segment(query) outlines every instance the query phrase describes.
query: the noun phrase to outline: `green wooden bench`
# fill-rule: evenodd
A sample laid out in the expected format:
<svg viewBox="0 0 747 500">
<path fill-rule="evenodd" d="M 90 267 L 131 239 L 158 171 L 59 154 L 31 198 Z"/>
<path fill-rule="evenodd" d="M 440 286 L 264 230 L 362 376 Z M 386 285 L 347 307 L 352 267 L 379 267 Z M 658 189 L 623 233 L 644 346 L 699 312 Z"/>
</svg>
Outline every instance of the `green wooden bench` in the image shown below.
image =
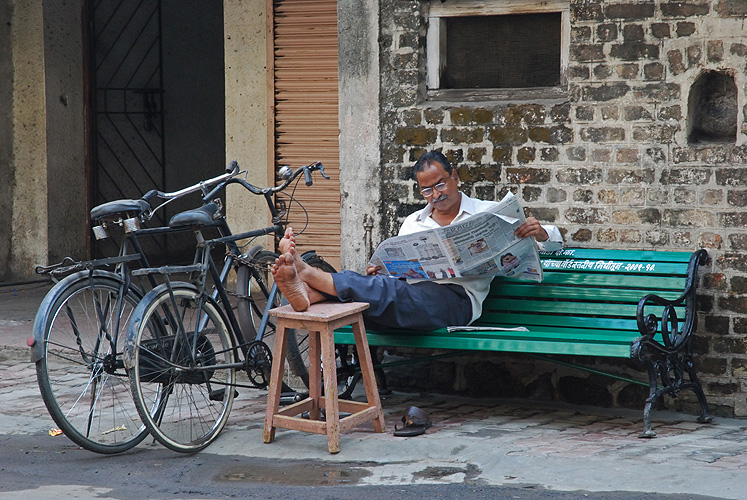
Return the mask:
<svg viewBox="0 0 747 500">
<path fill-rule="evenodd" d="M 514 352 L 535 355 L 568 355 L 631 359 L 648 372 L 648 383 L 619 377 L 552 357 L 547 359 L 649 387 L 649 397 L 645 400 L 642 437 L 653 437 L 655 433 L 651 428 L 651 410 L 658 398 L 665 394 L 675 397 L 684 389 L 694 390 L 701 408 L 700 422 L 712 421 L 706 399 L 694 368 L 690 342 L 695 318 L 695 296 L 698 266 L 709 260 L 707 251 L 681 252 L 619 250 L 568 248 L 556 252 L 540 254 L 544 275 L 543 283 L 495 278 L 489 296 L 485 301 L 482 315 L 472 326 L 513 328 L 524 327 L 527 331 L 448 331 L 444 329 L 432 331 L 367 331 L 369 345 L 376 346 Z M 340 329 L 335 335 L 336 344 L 354 344 L 351 330 Z"/>
</svg>

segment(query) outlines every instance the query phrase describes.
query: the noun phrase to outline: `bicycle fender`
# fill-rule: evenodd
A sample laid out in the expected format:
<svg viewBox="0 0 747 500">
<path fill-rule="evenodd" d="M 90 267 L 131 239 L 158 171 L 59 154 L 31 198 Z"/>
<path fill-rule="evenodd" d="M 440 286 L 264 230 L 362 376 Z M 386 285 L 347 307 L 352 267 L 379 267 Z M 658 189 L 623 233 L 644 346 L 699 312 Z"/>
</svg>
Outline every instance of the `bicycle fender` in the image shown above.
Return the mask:
<svg viewBox="0 0 747 500">
<path fill-rule="evenodd" d="M 52 307 L 63 289 L 67 288 L 77 281 L 87 281 L 89 278 L 89 271 L 80 271 L 66 277 L 54 285 L 45 296 L 37 310 L 32 329 L 32 336 L 26 341 L 30 349 L 30 359 L 33 364 L 44 358 L 46 354 L 44 346 L 44 336 L 46 327 L 45 320 L 52 312 Z M 118 274 L 109 271 L 101 270 L 94 270 L 93 276 L 99 276 L 108 277 L 115 280 L 121 279 Z"/>
</svg>

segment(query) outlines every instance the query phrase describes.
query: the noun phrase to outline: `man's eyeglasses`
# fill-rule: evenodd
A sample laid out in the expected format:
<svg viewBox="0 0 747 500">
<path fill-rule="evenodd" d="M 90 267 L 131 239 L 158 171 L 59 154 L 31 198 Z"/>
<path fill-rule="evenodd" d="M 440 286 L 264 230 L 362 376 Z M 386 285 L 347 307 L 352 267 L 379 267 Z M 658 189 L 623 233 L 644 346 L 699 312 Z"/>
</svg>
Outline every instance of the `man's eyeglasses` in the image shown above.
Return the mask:
<svg viewBox="0 0 747 500">
<path fill-rule="evenodd" d="M 429 197 L 434 194 L 434 190 L 438 192 L 444 192 L 447 188 L 447 182 L 441 182 L 432 187 L 427 187 L 420 190 L 420 193 L 425 197 Z"/>
</svg>

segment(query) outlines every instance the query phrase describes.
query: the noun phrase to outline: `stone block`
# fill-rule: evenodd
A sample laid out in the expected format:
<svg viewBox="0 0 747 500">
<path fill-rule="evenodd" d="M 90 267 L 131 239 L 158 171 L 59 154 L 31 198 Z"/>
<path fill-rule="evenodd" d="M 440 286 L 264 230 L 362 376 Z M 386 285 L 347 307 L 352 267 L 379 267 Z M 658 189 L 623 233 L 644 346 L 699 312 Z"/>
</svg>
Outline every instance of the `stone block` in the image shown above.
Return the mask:
<svg viewBox="0 0 747 500">
<path fill-rule="evenodd" d="M 700 236 L 699 245 L 701 248 L 710 249 L 721 249 L 723 241 L 722 237 L 716 233 L 703 232 Z"/>
<path fill-rule="evenodd" d="M 570 222 L 576 224 L 582 224 L 586 225 L 591 224 L 606 224 L 609 220 L 609 216 L 604 208 L 582 207 L 573 207 L 565 210 L 565 218 Z"/>
<path fill-rule="evenodd" d="M 644 42 L 628 42 L 621 44 L 610 45 L 610 56 L 613 58 L 629 61 L 635 61 L 643 59 L 650 59 L 654 60 L 659 58 L 659 48 L 657 45 L 642 43 Z"/>
<path fill-rule="evenodd" d="M 612 150 L 604 148 L 606 149 L 596 149 L 592 150 L 591 158 L 593 162 L 598 163 L 609 163 L 612 158 Z"/>
<path fill-rule="evenodd" d="M 639 87 L 635 87 L 633 91 L 633 95 L 636 100 L 660 102 L 672 100 L 680 99 L 681 89 L 679 84 L 673 83 L 650 83 Z"/>
<path fill-rule="evenodd" d="M 600 22 L 604 20 L 604 15 L 600 1 L 599 2 L 590 1 L 592 2 L 576 3 L 571 3 L 570 16 L 572 22 L 595 21 Z"/>
<path fill-rule="evenodd" d="M 659 112 L 658 119 L 665 121 L 669 120 L 678 121 L 682 120 L 682 113 L 681 106 L 677 104 L 677 105 L 668 106 L 664 106 L 659 108 Z"/>
<path fill-rule="evenodd" d="M 731 292 L 735 294 L 747 294 L 747 277 L 743 276 L 734 276 L 730 281 Z M 743 249 L 747 249 L 747 246 L 743 246 L 742 250 Z M 744 238 L 747 235 L 740 235 Z"/>
<path fill-rule="evenodd" d="M 664 80 L 664 66 L 658 62 L 653 63 L 648 63 L 644 65 L 643 70 L 644 78 L 647 80 Z"/>
<path fill-rule="evenodd" d="M 594 121 L 594 106 L 577 106 L 575 111 L 576 121 Z"/>
<path fill-rule="evenodd" d="M 478 164 L 482 163 L 485 156 L 487 152 L 486 148 L 482 147 L 471 147 L 467 149 L 467 153 L 466 157 L 469 162 L 478 163 Z"/>
<path fill-rule="evenodd" d="M 619 78 L 629 80 L 637 78 L 639 71 L 639 67 L 637 63 L 628 63 L 624 64 L 616 65 L 617 74 Z"/>
<path fill-rule="evenodd" d="M 677 132 L 678 128 L 677 126 L 653 125 L 642 127 L 643 126 L 633 127 L 633 140 L 637 142 L 647 142 L 667 144 L 671 144 L 674 140 L 675 133 Z"/>
<path fill-rule="evenodd" d="M 590 86 L 582 88 L 582 101 L 603 102 L 620 98 L 626 95 L 631 89 L 629 85 L 625 83 L 613 83 L 611 84 L 605 84 L 597 86 Z"/>
<path fill-rule="evenodd" d="M 714 12 L 718 14 L 721 17 L 747 17 L 747 3 L 743 0 L 716 0 L 714 7 Z"/>
<path fill-rule="evenodd" d="M 647 190 L 646 195 L 646 199 L 648 203 L 655 205 L 662 205 L 668 203 L 669 199 L 669 194 L 667 190 L 663 189 L 652 188 Z"/>
<path fill-rule="evenodd" d="M 568 101 L 564 103 L 555 105 L 551 109 L 550 114 L 550 118 L 553 123 L 565 123 L 570 121 L 570 117 L 571 105 Z"/>
<path fill-rule="evenodd" d="M 699 65 L 701 61 L 702 53 L 702 47 L 699 45 L 692 45 L 687 48 L 687 55 L 688 63 L 689 67 L 694 67 Z"/>
<path fill-rule="evenodd" d="M 643 158 L 643 164 L 645 165 L 656 164 L 654 165 L 666 163 L 667 159 L 666 151 L 660 147 L 650 147 L 645 150 Z"/>
<path fill-rule="evenodd" d="M 573 193 L 573 201 L 582 203 L 587 204 L 591 202 L 594 198 L 594 192 L 589 189 L 576 189 Z"/>
<path fill-rule="evenodd" d="M 646 107 L 638 105 L 633 106 L 627 106 L 624 108 L 624 112 L 623 116 L 625 121 L 651 121 L 653 117 L 650 111 Z"/>
<path fill-rule="evenodd" d="M 584 167 L 580 168 L 572 167 L 568 167 L 559 169 L 556 174 L 558 182 L 563 184 L 580 185 L 585 185 L 600 184 L 603 180 L 603 169 L 599 168 L 588 168 Z"/>
<path fill-rule="evenodd" d="M 557 162 L 560 156 L 559 152 L 557 148 L 547 147 L 549 148 L 540 148 L 540 160 L 546 162 Z"/>
<path fill-rule="evenodd" d="M 441 141 L 445 143 L 462 144 L 474 144 L 483 142 L 484 136 L 484 129 L 479 127 L 477 128 L 461 128 L 451 127 L 449 128 L 443 128 L 440 133 Z"/>
<path fill-rule="evenodd" d="M 396 144 L 424 146 L 434 143 L 437 138 L 437 132 L 435 129 L 420 127 L 403 127 L 396 130 L 394 139 Z"/>
<path fill-rule="evenodd" d="M 673 199 L 675 204 L 682 205 L 691 204 L 695 203 L 697 198 L 697 192 L 693 189 L 679 188 L 675 188 L 673 192 Z"/>
<path fill-rule="evenodd" d="M 441 109 L 428 108 L 423 111 L 423 115 L 426 123 L 430 125 L 437 125 L 442 124 L 444 120 L 445 112 Z"/>
<path fill-rule="evenodd" d="M 652 36 L 659 39 L 670 38 L 671 36 L 670 29 L 670 25 L 667 23 L 651 23 L 651 32 Z"/>
<path fill-rule="evenodd" d="M 716 184 L 720 186 L 747 186 L 747 168 L 723 167 L 725 168 L 716 168 Z"/>
<path fill-rule="evenodd" d="M 419 125 L 422 123 L 422 114 L 420 110 L 416 109 L 409 109 L 402 112 L 402 124 L 408 127 Z"/>
<path fill-rule="evenodd" d="M 581 129 L 580 134 L 582 140 L 598 143 L 615 142 L 625 141 L 625 129 L 621 127 L 587 127 Z"/>
<path fill-rule="evenodd" d="M 606 17 L 612 19 L 635 20 L 642 20 L 650 18 L 654 16 L 655 6 L 653 2 L 646 1 L 644 2 L 635 2 L 610 4 L 606 5 L 605 10 Z"/>
<path fill-rule="evenodd" d="M 559 217 L 559 213 L 557 209 L 553 208 L 533 207 L 526 207 L 526 211 L 528 216 L 533 216 L 539 220 L 545 222 L 553 224 L 557 221 Z"/>
<path fill-rule="evenodd" d="M 616 23 L 604 23 L 597 26 L 596 31 L 597 41 L 602 42 L 608 42 L 616 40 L 618 36 L 618 29 Z"/>
<path fill-rule="evenodd" d="M 667 54 L 667 59 L 669 64 L 669 68 L 673 75 L 678 75 L 684 73 L 687 69 L 684 63 L 684 58 L 681 50 L 676 49 L 670 50 Z"/>
<path fill-rule="evenodd" d="M 729 190 L 727 193 L 727 201 L 729 205 L 737 207 L 747 207 L 747 190 Z"/>
<path fill-rule="evenodd" d="M 639 24 L 625 24 L 623 27 L 623 40 L 627 42 L 640 42 L 645 40 L 643 25 Z"/>
<path fill-rule="evenodd" d="M 635 226 L 643 224 L 647 225 L 652 224 L 659 224 L 662 220 L 662 213 L 656 208 L 642 208 L 638 209 L 622 209 L 613 211 L 612 216 L 613 223 L 622 225 Z"/>
<path fill-rule="evenodd" d="M 613 67 L 606 64 L 601 64 L 594 66 L 593 71 L 594 77 L 598 80 L 604 80 L 610 78 L 613 74 Z"/>
<path fill-rule="evenodd" d="M 645 231 L 644 239 L 647 244 L 657 247 L 661 246 L 662 247 L 668 245 L 669 241 L 669 237 L 667 232 L 663 230 L 657 229 Z"/>
<path fill-rule="evenodd" d="M 493 148 L 492 156 L 492 160 L 500 165 L 512 165 L 512 155 L 513 149 L 509 146 L 497 146 Z"/>
<path fill-rule="evenodd" d="M 727 238 L 729 242 L 729 249 L 735 251 L 742 251 L 747 250 L 747 234 L 739 233 L 737 234 L 730 234 Z M 743 291 L 738 293 L 747 293 L 747 290 Z M 732 280 L 732 282 L 739 277 L 734 277 Z M 734 288 L 732 285 L 732 291 Z"/>
<path fill-rule="evenodd" d="M 596 234 L 596 238 L 599 243 L 604 244 L 611 244 L 617 242 L 618 238 L 618 235 L 617 231 L 611 228 L 607 228 L 603 229 L 599 229 Z"/>
<path fill-rule="evenodd" d="M 722 40 L 708 40 L 706 47 L 707 60 L 710 62 L 720 62 L 723 60 L 724 52 L 724 45 Z M 743 5 L 747 5 L 746 1 Z"/>
<path fill-rule="evenodd" d="M 709 189 L 702 192 L 699 202 L 704 205 L 718 205 L 722 202 L 724 194 L 722 190 L 713 189 Z"/>
<path fill-rule="evenodd" d="M 728 281 L 723 273 L 708 273 L 703 276 L 703 287 L 709 290 L 718 291 L 728 291 Z"/>
<path fill-rule="evenodd" d="M 488 129 L 488 139 L 495 144 L 507 144 L 515 146 L 523 144 L 527 141 L 527 131 L 521 128 L 513 126 L 515 127 L 508 127 L 492 128 Z"/>
<path fill-rule="evenodd" d="M 587 65 L 571 65 L 568 69 L 568 76 L 570 80 L 588 80 L 590 77 L 590 71 Z"/>
<path fill-rule="evenodd" d="M 597 193 L 597 198 L 601 204 L 609 206 L 612 205 L 617 205 L 618 201 L 617 191 L 613 189 L 602 189 Z"/>
<path fill-rule="evenodd" d="M 676 33 L 678 37 L 687 37 L 692 35 L 695 33 L 696 29 L 695 23 L 691 22 L 678 22 L 676 25 Z"/>
<path fill-rule="evenodd" d="M 629 148 L 622 148 L 617 150 L 616 155 L 616 159 L 617 163 L 637 163 L 639 160 L 639 152 L 637 149 Z"/>
<path fill-rule="evenodd" d="M 551 187 L 552 188 L 548 188 L 545 196 L 548 203 L 564 203 L 567 199 L 567 192 L 563 189 Z"/>
<path fill-rule="evenodd" d="M 664 209 L 662 216 L 662 220 L 667 226 L 678 227 L 712 227 L 716 221 L 713 213 L 700 209 Z"/>
<path fill-rule="evenodd" d="M 579 229 L 571 235 L 571 240 L 577 242 L 590 242 L 592 238 L 592 234 L 591 230 L 584 228 Z"/>
<path fill-rule="evenodd" d="M 631 229 L 622 229 L 619 236 L 621 243 L 630 244 L 636 244 L 642 242 L 642 236 L 639 230 Z"/>
<path fill-rule="evenodd" d="M 586 148 L 579 146 L 575 147 L 569 147 L 566 151 L 566 155 L 569 160 L 574 161 L 586 161 L 587 155 Z"/>
<path fill-rule="evenodd" d="M 591 41 L 591 37 L 592 31 L 590 26 L 573 26 L 571 29 L 571 42 L 574 43 L 587 42 Z"/>
<path fill-rule="evenodd" d="M 705 1 L 694 2 L 677 1 L 662 3 L 660 7 L 663 17 L 680 17 L 684 18 L 707 15 L 710 11 L 709 6 L 709 2 Z"/>
<path fill-rule="evenodd" d="M 602 121 L 618 121 L 620 116 L 619 109 L 617 106 L 605 106 L 601 108 Z"/>
<path fill-rule="evenodd" d="M 542 193 L 542 189 L 538 187 L 528 186 L 524 186 L 521 191 L 522 191 L 522 197 L 525 202 L 530 202 L 539 201 Z"/>
<path fill-rule="evenodd" d="M 731 54 L 744 57 L 747 53 L 747 45 L 742 43 L 732 43 L 730 47 L 730 52 Z"/>
<path fill-rule="evenodd" d="M 505 169 L 506 175 L 506 182 L 514 184 L 546 184 L 550 182 L 551 178 L 551 171 L 545 168 L 529 167 L 511 167 Z"/>
<path fill-rule="evenodd" d="M 519 124 L 532 125 L 544 124 L 547 116 L 547 110 L 545 106 L 536 104 L 521 104 L 519 105 L 509 105 L 504 114 L 505 124 L 521 125 Z"/>
</svg>

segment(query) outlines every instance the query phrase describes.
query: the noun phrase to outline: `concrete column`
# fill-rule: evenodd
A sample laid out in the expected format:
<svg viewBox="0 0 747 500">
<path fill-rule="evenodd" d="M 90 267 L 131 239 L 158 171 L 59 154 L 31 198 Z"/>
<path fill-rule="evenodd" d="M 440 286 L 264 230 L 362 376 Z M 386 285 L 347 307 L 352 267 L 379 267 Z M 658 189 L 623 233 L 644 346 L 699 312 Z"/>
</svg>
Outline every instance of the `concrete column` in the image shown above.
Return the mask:
<svg viewBox="0 0 747 500">
<path fill-rule="evenodd" d="M 247 181 L 262 188 L 273 184 L 274 176 L 270 175 L 269 158 L 273 153 L 268 151 L 269 124 L 267 32 L 268 26 L 267 0 L 224 0 L 226 123 L 226 161 L 237 160 L 242 168 L 248 171 Z M 227 216 L 234 232 L 244 231 L 269 225 L 269 212 L 263 197 L 251 195 L 243 187 L 234 187 L 227 192 Z M 269 238 L 262 238 L 256 242 L 272 250 L 273 241 Z"/>
<path fill-rule="evenodd" d="M 42 0 L 29 0 L 24 2 L 15 2 L 11 32 L 13 52 L 12 60 L 14 77 L 13 94 L 13 158 L 14 184 L 10 273 L 17 277 L 30 276 L 34 265 L 46 261 L 48 244 L 47 231 L 47 155 L 46 110 Z"/>
<path fill-rule="evenodd" d="M 375 247 L 380 242 L 380 211 L 381 161 L 380 157 L 379 54 L 378 44 L 379 24 L 379 0 L 369 0 L 358 2 L 338 2 L 339 98 L 340 146 L 342 240 L 341 249 L 342 269 L 364 270 L 371 246 Z M 366 225 L 370 227 L 367 235 Z"/>
</svg>

